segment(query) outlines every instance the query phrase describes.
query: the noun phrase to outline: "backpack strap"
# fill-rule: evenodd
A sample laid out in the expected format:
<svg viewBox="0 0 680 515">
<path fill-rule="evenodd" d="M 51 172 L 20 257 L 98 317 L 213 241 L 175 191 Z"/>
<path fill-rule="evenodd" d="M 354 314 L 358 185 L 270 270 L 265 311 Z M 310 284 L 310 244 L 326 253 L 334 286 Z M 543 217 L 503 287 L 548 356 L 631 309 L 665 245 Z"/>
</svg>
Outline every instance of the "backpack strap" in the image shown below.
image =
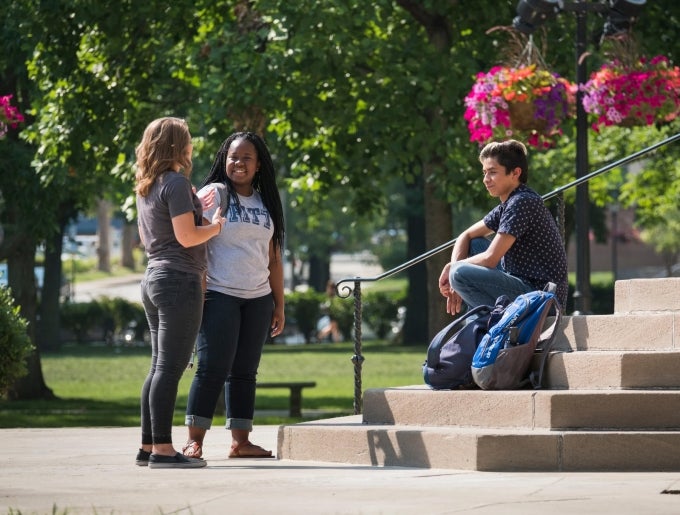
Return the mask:
<svg viewBox="0 0 680 515">
<path fill-rule="evenodd" d="M 218 191 L 220 198 L 221 216 L 224 217 L 229 208 L 230 200 L 230 196 L 228 192 L 226 184 L 221 182 L 216 182 L 211 185 Z"/>
<path fill-rule="evenodd" d="M 548 360 L 551 348 L 555 340 L 557 332 L 557 328 L 561 321 L 561 312 L 558 303 L 554 297 L 550 299 L 550 305 L 545 308 L 548 314 L 552 309 L 554 313 L 553 321 L 551 325 L 541 333 L 537 346 L 537 350 L 540 345 L 540 350 L 543 354 L 538 371 L 532 371 L 529 378 L 534 389 L 538 389 L 542 388 L 544 370 Z"/>
</svg>

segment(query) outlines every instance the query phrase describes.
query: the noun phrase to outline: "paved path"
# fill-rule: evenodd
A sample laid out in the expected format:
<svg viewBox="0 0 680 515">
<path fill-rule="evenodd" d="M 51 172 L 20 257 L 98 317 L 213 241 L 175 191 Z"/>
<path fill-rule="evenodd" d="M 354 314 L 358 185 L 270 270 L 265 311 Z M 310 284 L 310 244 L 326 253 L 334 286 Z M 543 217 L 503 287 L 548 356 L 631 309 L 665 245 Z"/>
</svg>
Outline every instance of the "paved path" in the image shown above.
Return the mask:
<svg viewBox="0 0 680 515">
<path fill-rule="evenodd" d="M 141 302 L 141 297 L 140 284 L 143 274 L 137 273 L 119 277 L 113 277 L 80 283 L 76 282 L 74 286 L 75 297 L 74 298 L 75 302 L 87 302 L 104 296 L 112 298 L 120 297 L 132 302 Z"/>
<path fill-rule="evenodd" d="M 150 469 L 133 465 L 139 434 L 138 428 L 69 428 L 65 429 L 0 429 L 0 513 L 90 515 L 148 514 L 235 515 L 269 514 L 286 515 L 312 514 L 411 515 L 463 514 L 478 515 L 677 515 L 680 511 L 680 495 L 662 494 L 663 490 L 680 491 L 680 473 L 486 473 L 449 470 L 354 466 L 330 463 L 278 460 L 226 459 L 226 436 L 222 428 L 213 428 L 205 442 L 206 468 L 191 470 Z M 252 440 L 266 447 L 276 449 L 277 426 L 256 426 Z M 176 442 L 184 441 L 185 427 L 176 427 L 174 433 Z"/>
<path fill-rule="evenodd" d="M 75 282 L 74 289 L 76 302 L 87 302 L 105 296 L 113 298 L 120 297 L 135 302 L 141 302 L 140 283 L 144 273 L 136 273 L 125 276 L 106 278 L 99 280 L 84 282 Z M 334 254 L 331 259 L 331 276 L 334 281 L 358 275 L 362 277 L 374 277 L 384 272 L 374 257 L 367 253 L 358 253 L 356 254 Z"/>
</svg>

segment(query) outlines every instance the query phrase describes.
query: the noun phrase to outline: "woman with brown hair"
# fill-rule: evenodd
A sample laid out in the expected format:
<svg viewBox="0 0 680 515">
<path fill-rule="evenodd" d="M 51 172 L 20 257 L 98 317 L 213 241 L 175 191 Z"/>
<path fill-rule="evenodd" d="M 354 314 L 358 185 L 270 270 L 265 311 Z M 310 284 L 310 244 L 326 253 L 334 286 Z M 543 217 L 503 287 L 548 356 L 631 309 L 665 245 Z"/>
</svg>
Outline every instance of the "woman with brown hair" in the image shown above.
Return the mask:
<svg viewBox="0 0 680 515">
<path fill-rule="evenodd" d="M 203 206 L 196 195 L 188 178 L 192 169 L 192 146 L 190 133 L 186 121 L 176 118 L 166 117 L 155 120 L 148 125 L 137 148 L 136 199 L 139 231 L 148 259 L 148 264 L 141 286 L 143 303 L 150 330 L 152 351 L 150 369 L 141 391 L 141 419 L 142 441 L 136 460 L 137 465 L 153 468 L 196 468 L 206 466 L 205 460 L 185 457 L 173 448 L 171 431 L 179 380 L 190 358 L 201 321 L 203 300 L 202 286 L 207 267 L 205 242 L 220 233 L 225 220 L 217 211 L 210 225 L 203 225 Z"/>
</svg>

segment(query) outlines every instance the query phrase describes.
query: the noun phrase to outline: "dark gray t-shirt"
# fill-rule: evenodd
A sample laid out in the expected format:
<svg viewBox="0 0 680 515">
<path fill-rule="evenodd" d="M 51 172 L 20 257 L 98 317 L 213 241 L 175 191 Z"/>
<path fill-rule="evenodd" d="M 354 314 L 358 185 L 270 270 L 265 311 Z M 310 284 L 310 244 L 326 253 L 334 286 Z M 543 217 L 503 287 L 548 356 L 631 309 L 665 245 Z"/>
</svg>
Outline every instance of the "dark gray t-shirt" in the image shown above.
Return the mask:
<svg viewBox="0 0 680 515">
<path fill-rule="evenodd" d="M 537 289 L 543 289 L 549 281 L 557 285 L 557 297 L 563 308 L 566 304 L 568 289 L 568 276 L 566 252 L 556 223 L 540 196 L 526 185 L 520 185 L 509 196 L 507 200 L 499 205 L 483 218 L 484 224 L 494 232 L 512 235 L 517 239 L 501 260 L 501 266 L 505 272 L 521 279 Z"/>
<path fill-rule="evenodd" d="M 193 213 L 195 225 L 201 225 L 202 209 L 200 201 L 193 192 L 190 181 L 181 173 L 169 171 L 159 176 L 146 197 L 137 196 L 136 201 L 138 213 L 138 225 L 148 259 L 148 268 L 161 266 L 188 272 L 204 273 L 207 267 L 206 243 L 186 248 L 181 245 L 175 237 L 172 222 L 173 217 L 189 212 Z"/>
</svg>

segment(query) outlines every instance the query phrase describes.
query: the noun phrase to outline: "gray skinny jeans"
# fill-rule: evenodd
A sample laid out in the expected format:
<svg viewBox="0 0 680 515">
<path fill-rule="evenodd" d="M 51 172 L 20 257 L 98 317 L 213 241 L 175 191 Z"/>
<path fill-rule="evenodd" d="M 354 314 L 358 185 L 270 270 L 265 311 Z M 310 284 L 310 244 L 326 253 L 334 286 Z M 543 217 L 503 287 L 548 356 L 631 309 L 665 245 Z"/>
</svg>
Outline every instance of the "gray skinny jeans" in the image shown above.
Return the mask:
<svg viewBox="0 0 680 515">
<path fill-rule="evenodd" d="M 184 272 L 167 268 L 148 268 L 141 283 L 142 299 L 150 331 L 152 352 L 150 369 L 141 391 L 141 418 L 142 444 L 159 444 L 172 443 L 172 424 L 179 382 L 191 356 L 201 322 L 203 299 L 202 287 L 200 274 L 195 272 Z"/>
</svg>

